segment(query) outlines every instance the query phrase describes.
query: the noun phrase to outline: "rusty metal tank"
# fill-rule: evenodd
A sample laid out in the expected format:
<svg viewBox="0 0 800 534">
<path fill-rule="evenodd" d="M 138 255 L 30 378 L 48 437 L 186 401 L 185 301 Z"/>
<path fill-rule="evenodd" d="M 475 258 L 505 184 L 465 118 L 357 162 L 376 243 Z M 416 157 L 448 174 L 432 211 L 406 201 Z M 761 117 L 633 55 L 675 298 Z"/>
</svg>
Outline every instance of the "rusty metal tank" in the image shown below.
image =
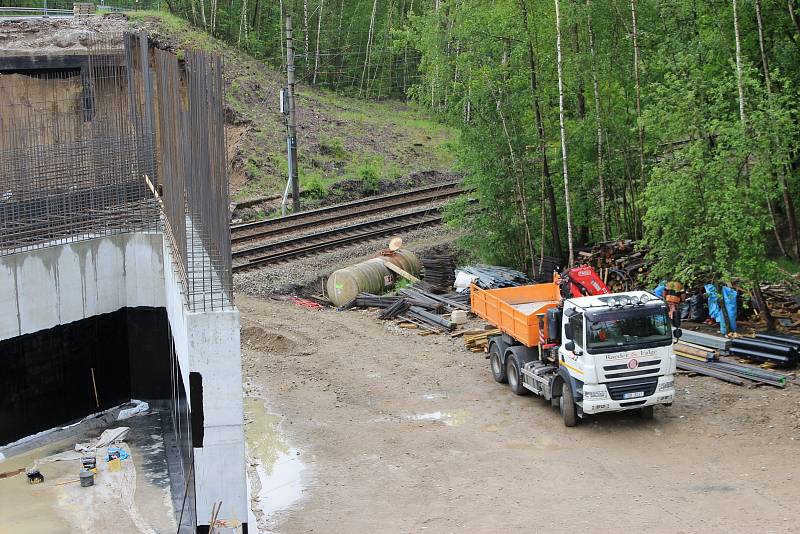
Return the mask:
<svg viewBox="0 0 800 534">
<path fill-rule="evenodd" d="M 327 296 L 336 306 L 341 306 L 351 301 L 360 293 L 382 294 L 388 288 L 394 285 L 398 275 L 386 267 L 384 261 L 390 262 L 412 275 L 418 277 L 421 270 L 421 264 L 419 258 L 408 250 L 401 249 L 394 251 L 382 251 L 379 256 L 336 271 L 329 276 L 326 284 Z"/>
</svg>

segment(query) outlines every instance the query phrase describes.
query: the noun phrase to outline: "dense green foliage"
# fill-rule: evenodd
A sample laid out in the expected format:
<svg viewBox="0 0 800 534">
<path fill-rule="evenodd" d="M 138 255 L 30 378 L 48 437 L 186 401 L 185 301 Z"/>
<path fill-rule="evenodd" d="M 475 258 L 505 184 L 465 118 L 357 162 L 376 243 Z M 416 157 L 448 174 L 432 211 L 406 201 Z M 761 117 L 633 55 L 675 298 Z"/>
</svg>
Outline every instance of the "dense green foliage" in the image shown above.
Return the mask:
<svg viewBox="0 0 800 534">
<path fill-rule="evenodd" d="M 795 211 L 800 189 L 798 93 L 800 73 L 800 15 L 793 0 L 375 0 L 169 0 L 168 8 L 276 67 L 285 63 L 283 16 L 292 14 L 299 80 L 366 97 L 411 97 L 462 133 L 457 153 L 460 167 L 481 206 L 459 202 L 448 211 L 451 223 L 467 229 L 462 244 L 478 258 L 534 271 L 542 255 L 567 257 L 570 249 L 613 238 L 641 239 L 653 248 L 654 276 L 675 276 L 687 282 L 698 277 L 764 279 L 773 276 L 774 258 L 800 255 Z M 557 61 L 556 4 L 560 4 L 564 137 L 568 155 L 563 166 Z"/>
<path fill-rule="evenodd" d="M 732 0 L 671 0 L 560 1 L 566 136 L 573 231 L 576 247 L 612 237 L 640 238 L 653 247 L 655 276 L 675 276 L 688 282 L 698 276 L 757 280 L 772 276 L 773 263 L 765 258 L 780 255 L 782 247 L 796 256 L 796 235 L 790 236 L 790 220 L 800 188 L 798 177 L 798 92 L 800 77 L 800 32 L 785 1 L 761 0 L 763 39 L 769 79 L 764 74 L 754 0 L 738 0 L 744 114 L 740 113 Z M 561 156 L 554 0 L 442 0 L 437 7 L 412 18 L 412 41 L 420 51 L 422 80 L 412 88 L 411 95 L 462 128 L 460 163 L 483 208 L 476 214 L 465 204 L 454 206 L 450 215 L 454 223 L 471 229 L 463 243 L 482 258 L 529 268 L 532 254 L 567 255 L 565 201 Z M 641 113 L 637 113 L 637 83 L 634 59 L 632 3 L 636 11 Z M 599 101 L 595 102 L 593 71 L 596 75 Z M 601 151 L 598 159 L 598 123 L 601 129 Z M 537 106 L 541 111 L 541 134 L 537 124 Z M 600 170 L 604 181 L 601 202 Z"/>
<path fill-rule="evenodd" d="M 412 14 L 425 12 L 431 0 L 231 0 L 223 3 L 218 0 L 165 0 L 171 11 L 187 19 L 216 36 L 239 46 L 251 55 L 276 67 L 284 67 L 286 62 L 285 16 L 292 15 L 296 71 L 300 82 L 326 86 L 346 93 L 372 97 L 403 97 L 410 86 L 418 80 L 416 69 L 418 53 L 403 37 Z"/>
</svg>

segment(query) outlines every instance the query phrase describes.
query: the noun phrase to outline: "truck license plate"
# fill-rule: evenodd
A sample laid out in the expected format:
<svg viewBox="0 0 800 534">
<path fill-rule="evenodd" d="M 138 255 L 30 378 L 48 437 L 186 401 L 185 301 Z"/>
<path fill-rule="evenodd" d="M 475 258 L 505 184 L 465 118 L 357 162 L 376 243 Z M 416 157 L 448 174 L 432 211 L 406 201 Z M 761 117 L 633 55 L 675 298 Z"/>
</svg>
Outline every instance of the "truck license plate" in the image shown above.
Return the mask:
<svg viewBox="0 0 800 534">
<path fill-rule="evenodd" d="M 634 392 L 624 393 L 623 395 L 623 399 L 630 399 L 644 397 L 644 392 L 642 391 L 637 391 L 639 392 Z"/>
</svg>

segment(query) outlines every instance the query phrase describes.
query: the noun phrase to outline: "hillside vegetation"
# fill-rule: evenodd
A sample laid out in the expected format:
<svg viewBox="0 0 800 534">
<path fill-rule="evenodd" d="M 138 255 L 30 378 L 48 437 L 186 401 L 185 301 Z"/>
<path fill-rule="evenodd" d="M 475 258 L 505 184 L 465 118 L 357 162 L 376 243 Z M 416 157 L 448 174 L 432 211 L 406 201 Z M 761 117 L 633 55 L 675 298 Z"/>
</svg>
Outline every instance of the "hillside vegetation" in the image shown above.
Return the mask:
<svg viewBox="0 0 800 534">
<path fill-rule="evenodd" d="M 450 223 L 467 230 L 461 246 L 483 260 L 534 271 L 545 254 L 573 261 L 578 247 L 615 238 L 638 239 L 650 245 L 653 277 L 675 277 L 688 283 L 700 279 L 753 282 L 782 276 L 778 264 L 796 266 L 800 252 L 796 202 L 800 195 L 800 13 L 794 0 L 570 0 L 341 0 L 199 2 L 172 0 L 168 7 L 195 25 L 279 69 L 284 62 L 283 20 L 289 14 L 293 20 L 298 75 L 305 85 L 304 97 L 326 120 L 309 110 L 306 123 L 323 125 L 309 141 L 324 158 L 304 161 L 308 181 L 328 167 L 369 175 L 370 135 L 356 139 L 368 121 L 353 117 L 379 117 L 378 104 L 340 98 L 319 88 L 366 98 L 408 98 L 460 133 L 456 160 L 480 205 L 458 203 L 449 210 Z M 238 116 L 253 114 L 254 96 L 274 99 L 280 81 L 271 82 L 259 66 L 245 78 L 232 80 L 232 106 Z M 415 121 L 394 120 L 386 134 L 402 137 L 398 148 L 378 138 L 376 142 L 394 154 L 377 154 L 398 164 L 419 139 L 402 132 Z M 245 172 L 278 174 L 280 159 L 244 159 Z M 348 163 L 337 162 L 335 154 L 347 153 L 356 141 L 366 150 Z M 279 139 L 275 132 L 258 129 L 263 139 Z"/>
<path fill-rule="evenodd" d="M 306 206 L 322 201 L 335 201 L 397 188 L 424 184 L 452 176 L 453 158 L 449 147 L 455 136 L 455 130 L 432 120 L 414 104 L 393 100 L 380 102 L 342 96 L 327 89 L 298 85 L 297 106 L 300 178 L 303 198 Z M 218 51 L 223 55 L 225 64 L 227 140 L 232 168 L 231 195 L 234 202 L 256 207 L 242 213 L 247 217 L 262 217 L 277 206 L 274 199 L 283 192 L 287 177 L 286 132 L 282 115 L 279 110 L 279 91 L 285 84 L 285 76 L 243 52 L 193 27 L 183 19 L 164 13 L 142 11 L 128 13 L 132 26 L 145 29 L 164 46 L 176 49 L 191 46 Z"/>
</svg>

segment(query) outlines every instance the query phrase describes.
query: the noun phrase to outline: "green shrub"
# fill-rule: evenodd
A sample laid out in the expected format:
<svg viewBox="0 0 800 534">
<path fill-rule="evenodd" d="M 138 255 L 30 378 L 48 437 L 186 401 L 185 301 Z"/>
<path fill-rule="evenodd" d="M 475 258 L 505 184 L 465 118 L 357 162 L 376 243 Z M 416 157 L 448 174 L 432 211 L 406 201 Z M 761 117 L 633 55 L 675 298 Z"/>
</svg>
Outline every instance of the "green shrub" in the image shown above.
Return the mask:
<svg viewBox="0 0 800 534">
<path fill-rule="evenodd" d="M 322 199 L 328 195 L 328 188 L 322 176 L 316 172 L 303 177 L 301 180 L 304 189 L 303 194 L 312 199 Z"/>
<path fill-rule="evenodd" d="M 377 163 L 373 160 L 369 160 L 360 164 L 356 170 L 356 174 L 361 181 L 362 187 L 362 193 L 365 195 L 369 195 L 377 193 L 380 188 L 380 172 Z"/>
<path fill-rule="evenodd" d="M 330 156 L 333 159 L 341 161 L 346 159 L 347 153 L 341 139 L 339 138 L 330 138 L 324 134 L 320 134 L 319 139 L 319 146 L 321 154 Z"/>
</svg>

